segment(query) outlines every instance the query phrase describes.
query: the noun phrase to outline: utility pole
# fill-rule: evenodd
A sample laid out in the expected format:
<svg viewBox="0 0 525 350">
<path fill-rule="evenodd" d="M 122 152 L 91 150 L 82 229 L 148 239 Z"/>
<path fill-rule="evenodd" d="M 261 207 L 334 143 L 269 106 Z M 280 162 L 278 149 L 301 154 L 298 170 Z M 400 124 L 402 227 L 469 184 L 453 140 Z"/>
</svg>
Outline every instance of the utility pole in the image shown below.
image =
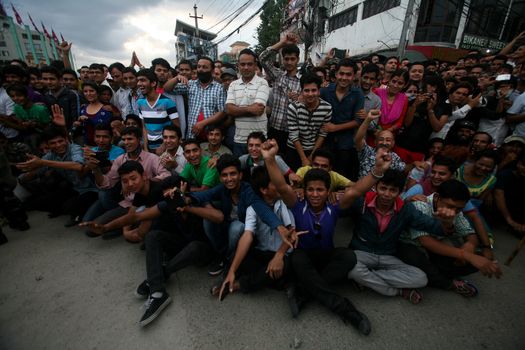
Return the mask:
<svg viewBox="0 0 525 350">
<path fill-rule="evenodd" d="M 192 16 L 190 12 L 189 16 L 190 18 L 194 18 L 195 20 L 195 37 L 198 38 L 199 36 L 198 19 L 203 19 L 203 17 L 202 15 L 200 16 L 197 15 L 197 6 L 198 5 L 194 4 L 194 15 Z"/>
<path fill-rule="evenodd" d="M 405 48 L 407 39 L 407 35 L 411 20 L 412 20 L 415 1 L 416 0 L 409 0 L 406 11 L 406 13 L 399 42 L 397 53 L 397 57 L 398 56 L 400 60 L 402 60 L 405 53 Z"/>
</svg>

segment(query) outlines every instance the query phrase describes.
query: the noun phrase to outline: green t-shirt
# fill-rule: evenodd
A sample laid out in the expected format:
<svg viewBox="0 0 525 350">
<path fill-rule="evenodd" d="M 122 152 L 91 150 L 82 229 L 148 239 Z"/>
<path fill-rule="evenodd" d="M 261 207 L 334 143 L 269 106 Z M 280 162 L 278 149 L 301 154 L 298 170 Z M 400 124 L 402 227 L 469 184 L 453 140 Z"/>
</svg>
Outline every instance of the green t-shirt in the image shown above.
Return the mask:
<svg viewBox="0 0 525 350">
<path fill-rule="evenodd" d="M 197 171 L 193 165 L 189 163 L 186 164 L 180 175 L 188 181 L 190 185 L 197 186 L 206 186 L 212 188 L 216 186 L 219 182 L 219 175 L 215 167 L 213 168 L 208 168 L 209 157 L 202 157 L 200 165 Z"/>
<path fill-rule="evenodd" d="M 49 112 L 46 106 L 38 104 L 33 104 L 29 109 L 25 109 L 19 105 L 15 105 L 14 110 L 16 116 L 18 120 L 25 121 L 33 121 L 42 124 L 48 124 L 51 120 Z"/>
</svg>

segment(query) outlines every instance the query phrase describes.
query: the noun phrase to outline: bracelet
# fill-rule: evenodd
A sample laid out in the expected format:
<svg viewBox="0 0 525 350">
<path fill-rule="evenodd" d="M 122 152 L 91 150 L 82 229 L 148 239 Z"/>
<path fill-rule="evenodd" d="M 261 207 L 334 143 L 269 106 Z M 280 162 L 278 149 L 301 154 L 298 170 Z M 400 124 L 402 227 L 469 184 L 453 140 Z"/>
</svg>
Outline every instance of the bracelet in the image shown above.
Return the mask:
<svg viewBox="0 0 525 350">
<path fill-rule="evenodd" d="M 373 178 L 378 180 L 383 178 L 384 176 L 384 174 L 379 175 L 375 174 L 373 169 L 371 169 L 370 173 L 373 177 Z"/>
</svg>

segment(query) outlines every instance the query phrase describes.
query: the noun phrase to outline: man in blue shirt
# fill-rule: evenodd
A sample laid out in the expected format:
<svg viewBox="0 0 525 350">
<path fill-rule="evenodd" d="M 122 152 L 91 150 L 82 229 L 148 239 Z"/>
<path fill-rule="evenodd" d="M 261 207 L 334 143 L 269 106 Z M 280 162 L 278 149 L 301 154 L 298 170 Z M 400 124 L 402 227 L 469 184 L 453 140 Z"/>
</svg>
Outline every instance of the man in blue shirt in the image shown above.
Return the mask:
<svg viewBox="0 0 525 350">
<path fill-rule="evenodd" d="M 341 174 L 353 181 L 357 180 L 359 165 L 357 154 L 354 143 L 354 137 L 355 129 L 359 126 L 360 122 L 356 119 L 356 113 L 364 107 L 365 98 L 361 89 L 352 85 L 357 69 L 355 62 L 349 59 L 344 59 L 337 65 L 336 72 L 336 83 L 331 85 L 326 88 L 321 89 L 321 99 L 331 104 L 332 108 L 332 119 L 331 123 L 327 123 L 323 126 L 322 130 L 329 133 L 328 142 L 337 159 L 334 169 Z"/>
<path fill-rule="evenodd" d="M 307 231 L 294 243 L 297 248 L 291 255 L 291 263 L 295 276 L 299 294 L 307 295 L 314 298 L 340 316 L 345 322 L 349 322 L 363 334 L 368 335 L 371 330 L 370 322 L 366 316 L 357 310 L 350 300 L 339 295 L 331 288 L 331 284 L 345 280 L 348 273 L 356 264 L 356 258 L 354 253 L 350 248 L 334 247 L 333 237 L 338 216 L 340 210 L 349 208 L 353 202 L 370 189 L 389 167 L 391 162 L 391 157 L 388 151 L 380 148 L 377 153 L 375 165 L 370 174 L 360 180 L 346 191 L 337 204 L 333 205 L 328 202 L 330 183 L 330 176 L 327 171 L 320 169 L 313 169 L 307 172 L 303 180 L 305 199 L 299 201 L 293 188 L 287 184 L 278 167 L 275 158 L 278 151 L 276 140 L 269 140 L 262 146 L 262 151 L 271 180 L 285 203 L 293 212 L 297 232 Z M 289 290 L 290 305 L 295 318 L 299 311 L 298 305 L 293 302 L 293 293 Z M 291 237 L 293 242 L 298 237 Z"/>
</svg>

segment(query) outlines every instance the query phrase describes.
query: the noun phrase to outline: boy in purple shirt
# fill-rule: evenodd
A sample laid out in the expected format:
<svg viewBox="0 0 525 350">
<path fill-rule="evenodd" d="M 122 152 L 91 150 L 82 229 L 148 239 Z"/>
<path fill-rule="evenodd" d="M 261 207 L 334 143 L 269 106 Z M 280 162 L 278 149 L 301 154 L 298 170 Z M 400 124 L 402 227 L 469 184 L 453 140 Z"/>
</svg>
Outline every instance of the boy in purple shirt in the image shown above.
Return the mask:
<svg viewBox="0 0 525 350">
<path fill-rule="evenodd" d="M 370 322 L 364 314 L 358 311 L 350 301 L 336 293 L 330 285 L 338 281 L 343 281 L 356 263 L 356 258 L 354 252 L 348 248 L 334 247 L 333 238 L 339 211 L 350 207 L 354 201 L 370 189 L 389 167 L 391 160 L 390 152 L 382 148 L 378 150 L 375 165 L 370 174 L 360 180 L 353 186 L 349 188 L 335 205 L 328 203 L 328 199 L 330 184 L 330 174 L 323 169 L 313 169 L 306 173 L 303 181 L 304 187 L 305 199 L 299 201 L 292 187 L 287 184 L 277 165 L 275 159 L 278 149 L 276 140 L 268 140 L 262 147 L 262 152 L 271 180 L 285 203 L 292 211 L 296 225 L 296 232 L 307 231 L 297 242 L 297 235 L 291 237 L 297 248 L 290 257 L 296 281 L 297 292 L 313 297 L 341 317 L 345 322 L 349 322 L 363 334 L 368 335 L 371 330 Z M 294 317 L 298 316 L 299 308 L 294 288 L 289 288 L 287 292 Z"/>
</svg>

